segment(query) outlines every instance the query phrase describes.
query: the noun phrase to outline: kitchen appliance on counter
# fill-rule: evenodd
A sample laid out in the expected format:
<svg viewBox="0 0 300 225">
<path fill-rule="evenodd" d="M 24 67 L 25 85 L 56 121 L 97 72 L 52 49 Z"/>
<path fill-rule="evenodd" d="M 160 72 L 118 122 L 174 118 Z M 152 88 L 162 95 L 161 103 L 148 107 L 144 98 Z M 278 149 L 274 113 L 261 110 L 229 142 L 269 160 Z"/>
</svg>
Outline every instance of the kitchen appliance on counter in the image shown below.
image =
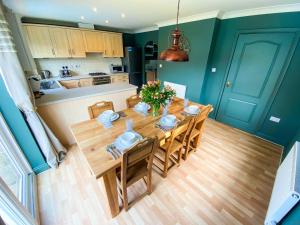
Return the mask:
<svg viewBox="0 0 300 225">
<path fill-rule="evenodd" d="M 49 79 L 51 76 L 51 72 L 48 70 L 41 70 L 41 74 L 40 75 L 42 80 L 45 79 Z"/>
<path fill-rule="evenodd" d="M 62 66 L 62 70 L 59 71 L 59 76 L 62 78 L 69 77 L 73 76 L 71 74 L 71 72 L 68 67 L 69 66 Z"/>
<path fill-rule="evenodd" d="M 128 74 L 129 79 L 129 83 L 139 87 L 140 88 L 141 88 L 143 81 L 141 62 L 141 49 L 136 47 L 125 47 L 125 56 L 122 61 L 123 61 L 124 68 L 124 72 L 127 72 Z"/>
<path fill-rule="evenodd" d="M 124 66 L 122 65 L 117 65 L 111 64 L 110 67 L 110 72 L 113 73 L 123 73 L 124 71 Z"/>
<path fill-rule="evenodd" d="M 40 87 L 41 81 L 39 76 L 35 75 L 28 77 L 29 83 L 31 88 L 34 93 L 39 92 L 40 92 Z"/>
</svg>

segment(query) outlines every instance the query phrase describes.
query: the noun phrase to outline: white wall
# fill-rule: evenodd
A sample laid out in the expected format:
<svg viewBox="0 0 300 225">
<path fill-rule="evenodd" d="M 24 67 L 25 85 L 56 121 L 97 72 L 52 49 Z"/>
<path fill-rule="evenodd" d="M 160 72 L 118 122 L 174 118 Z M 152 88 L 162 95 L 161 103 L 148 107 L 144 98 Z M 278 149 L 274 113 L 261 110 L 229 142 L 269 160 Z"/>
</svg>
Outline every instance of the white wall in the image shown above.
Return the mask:
<svg viewBox="0 0 300 225">
<path fill-rule="evenodd" d="M 50 75 L 54 77 L 59 75 L 59 70 L 61 70 L 62 66 L 68 66 L 71 71 L 72 76 L 73 75 L 85 75 L 91 72 L 103 72 L 110 73 L 110 72 L 109 68 L 110 64 L 120 64 L 122 63 L 120 58 L 105 58 L 99 53 L 88 53 L 86 58 L 73 58 L 51 59 L 35 59 L 35 60 L 38 70 L 48 70 L 52 73 Z"/>
</svg>

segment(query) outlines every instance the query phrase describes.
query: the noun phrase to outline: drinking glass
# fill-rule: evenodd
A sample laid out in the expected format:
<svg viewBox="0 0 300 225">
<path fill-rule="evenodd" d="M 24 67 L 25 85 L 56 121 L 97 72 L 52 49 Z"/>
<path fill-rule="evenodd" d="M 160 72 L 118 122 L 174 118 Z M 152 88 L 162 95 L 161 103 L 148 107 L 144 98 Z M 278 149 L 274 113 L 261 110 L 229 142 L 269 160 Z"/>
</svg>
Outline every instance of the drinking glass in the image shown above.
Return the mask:
<svg viewBox="0 0 300 225">
<path fill-rule="evenodd" d="M 149 115 L 148 114 L 148 109 L 147 105 L 144 105 L 143 110 L 142 108 L 142 112 L 144 115 L 145 116 Z"/>
<path fill-rule="evenodd" d="M 184 108 L 188 107 L 189 101 L 188 97 L 187 99 L 186 97 L 184 100 Z"/>
<path fill-rule="evenodd" d="M 103 114 L 100 116 L 100 120 L 104 127 L 107 128 L 108 128 L 112 127 L 111 116 L 110 114 Z"/>
<path fill-rule="evenodd" d="M 163 110 L 163 116 L 166 116 L 168 113 L 168 106 L 165 106 Z"/>
<path fill-rule="evenodd" d="M 133 120 L 131 119 L 129 119 L 125 121 L 126 125 L 126 130 L 128 131 L 132 131 L 133 129 Z"/>
</svg>

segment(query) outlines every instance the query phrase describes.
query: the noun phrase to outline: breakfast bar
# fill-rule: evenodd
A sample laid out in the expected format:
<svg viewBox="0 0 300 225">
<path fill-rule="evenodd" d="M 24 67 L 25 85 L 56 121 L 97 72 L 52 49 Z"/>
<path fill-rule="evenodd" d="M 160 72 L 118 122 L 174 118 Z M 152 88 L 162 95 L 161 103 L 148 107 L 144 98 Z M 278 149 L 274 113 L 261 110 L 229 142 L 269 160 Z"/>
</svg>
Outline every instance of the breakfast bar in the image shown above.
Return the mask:
<svg viewBox="0 0 300 225">
<path fill-rule="evenodd" d="M 167 137 L 171 133 L 168 131 L 164 131 L 156 126 L 157 121 L 162 117 L 160 116 L 153 117 L 150 113 L 146 116 L 139 113 L 130 108 L 123 111 L 125 116 L 112 123 L 114 125 L 110 128 L 105 128 L 95 119 L 85 121 L 71 125 L 71 130 L 78 145 L 80 150 L 83 155 L 92 174 L 97 179 L 103 177 L 106 192 L 111 214 L 113 218 L 119 214 L 120 208 L 118 198 L 116 179 L 116 169 L 121 166 L 121 162 L 120 158 L 114 159 L 111 154 L 107 152 L 107 146 L 113 143 L 117 137 L 126 131 L 126 120 L 131 119 L 133 122 L 133 130 L 144 137 L 150 137 L 157 136 L 160 141 Z M 169 107 L 169 113 L 175 115 L 179 120 L 183 120 L 186 116 L 183 112 L 184 108 L 184 100 L 176 98 Z M 201 109 L 203 106 L 194 102 L 193 105 L 197 105 Z"/>
</svg>

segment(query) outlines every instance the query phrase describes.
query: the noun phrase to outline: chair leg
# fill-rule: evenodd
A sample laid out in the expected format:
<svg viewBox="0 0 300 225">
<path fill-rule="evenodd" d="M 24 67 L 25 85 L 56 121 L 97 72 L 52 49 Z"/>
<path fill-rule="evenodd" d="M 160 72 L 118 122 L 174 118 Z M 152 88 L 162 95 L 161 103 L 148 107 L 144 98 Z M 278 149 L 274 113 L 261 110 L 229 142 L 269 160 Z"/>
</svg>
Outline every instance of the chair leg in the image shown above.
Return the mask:
<svg viewBox="0 0 300 225">
<path fill-rule="evenodd" d="M 128 211 L 128 207 L 129 209 L 128 204 L 128 198 L 127 191 L 127 187 L 122 186 L 124 187 L 122 187 L 122 192 L 123 204 L 125 211 Z"/>
<path fill-rule="evenodd" d="M 151 171 L 150 171 L 147 176 L 147 190 L 149 196 L 152 192 L 152 175 Z"/>
<path fill-rule="evenodd" d="M 197 145 L 198 147 L 201 138 L 201 134 L 200 134 L 195 137 L 193 142 L 194 152 L 197 150 Z"/>
<path fill-rule="evenodd" d="M 182 149 L 181 147 L 178 151 L 178 160 L 177 164 L 178 162 L 177 167 L 181 166 L 180 165 L 180 164 L 182 156 Z"/>
<path fill-rule="evenodd" d="M 188 141 L 186 145 L 185 151 L 183 155 L 183 159 L 186 160 L 187 159 L 190 147 L 190 141 Z"/>
<path fill-rule="evenodd" d="M 167 177 L 168 168 L 169 158 L 169 154 L 167 153 L 165 153 L 165 158 L 164 167 L 163 176 L 164 178 Z"/>
</svg>

